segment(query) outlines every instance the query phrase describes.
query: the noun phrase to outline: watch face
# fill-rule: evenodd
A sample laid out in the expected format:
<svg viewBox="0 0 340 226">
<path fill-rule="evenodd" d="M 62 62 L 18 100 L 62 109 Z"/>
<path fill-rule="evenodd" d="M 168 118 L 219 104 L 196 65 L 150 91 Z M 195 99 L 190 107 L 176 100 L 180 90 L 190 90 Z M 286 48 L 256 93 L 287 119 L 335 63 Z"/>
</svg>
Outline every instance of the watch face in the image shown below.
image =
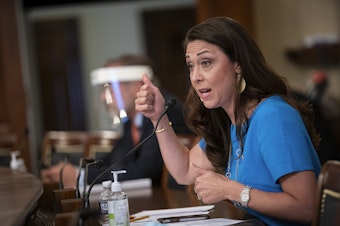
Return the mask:
<svg viewBox="0 0 340 226">
<path fill-rule="evenodd" d="M 242 191 L 240 195 L 241 203 L 242 207 L 248 207 L 248 203 L 250 199 L 250 193 L 251 187 L 247 186 L 248 187 L 245 187 Z"/>
<path fill-rule="evenodd" d="M 249 197 L 249 195 L 244 193 L 244 194 L 241 195 L 241 200 L 244 201 L 248 201 Z"/>
</svg>

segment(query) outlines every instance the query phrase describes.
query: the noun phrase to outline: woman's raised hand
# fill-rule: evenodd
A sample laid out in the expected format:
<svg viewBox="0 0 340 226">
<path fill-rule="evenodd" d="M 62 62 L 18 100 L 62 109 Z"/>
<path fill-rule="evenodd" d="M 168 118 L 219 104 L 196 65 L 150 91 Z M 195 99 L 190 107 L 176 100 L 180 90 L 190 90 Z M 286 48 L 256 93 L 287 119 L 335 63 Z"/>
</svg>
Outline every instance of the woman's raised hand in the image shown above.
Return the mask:
<svg viewBox="0 0 340 226">
<path fill-rule="evenodd" d="M 143 76 L 143 84 L 140 89 L 137 93 L 136 96 L 135 105 L 135 109 L 139 112 L 140 112 L 146 117 L 150 118 L 153 123 L 155 123 L 161 115 L 163 111 L 165 103 L 164 97 L 162 95 L 159 89 L 154 85 L 153 84 L 150 79 L 145 73 Z"/>
</svg>

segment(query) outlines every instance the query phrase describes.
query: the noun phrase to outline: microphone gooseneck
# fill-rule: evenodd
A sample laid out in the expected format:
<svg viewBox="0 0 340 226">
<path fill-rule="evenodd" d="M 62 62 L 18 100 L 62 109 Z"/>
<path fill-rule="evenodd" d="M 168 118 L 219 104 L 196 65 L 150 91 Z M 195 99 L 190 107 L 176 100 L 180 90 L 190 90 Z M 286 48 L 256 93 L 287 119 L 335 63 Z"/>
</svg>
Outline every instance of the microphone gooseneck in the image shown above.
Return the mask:
<svg viewBox="0 0 340 226">
<path fill-rule="evenodd" d="M 162 113 L 158 119 L 151 134 L 143 140 L 128 152 L 121 158 L 109 167 L 95 178 L 90 185 L 85 197 L 84 198 L 84 202 L 85 208 L 89 208 L 90 207 L 89 198 L 91 191 L 94 185 L 106 174 L 119 163 L 137 150 L 154 135 L 157 129 L 159 123 L 163 116 L 169 111 L 176 105 L 176 99 L 172 98 L 170 98 L 167 102 Z"/>
<path fill-rule="evenodd" d="M 84 182 L 83 187 L 83 197 L 85 197 L 86 191 L 86 184 L 88 177 L 88 170 L 90 166 L 93 166 L 98 169 L 102 167 L 103 163 L 103 160 L 97 160 L 90 162 L 86 163 L 85 168 Z"/>
<path fill-rule="evenodd" d="M 86 163 L 89 163 L 94 161 L 94 159 L 90 158 L 81 158 L 79 161 L 79 169 L 77 174 L 76 185 L 76 198 L 80 198 L 81 196 L 79 188 L 80 182 L 81 171 L 84 167 Z"/>
<path fill-rule="evenodd" d="M 60 190 L 64 189 L 63 178 L 63 171 L 65 167 L 65 166 L 68 162 L 69 157 L 66 153 L 63 157 L 64 158 L 63 161 L 62 165 L 59 172 L 59 188 Z"/>
</svg>

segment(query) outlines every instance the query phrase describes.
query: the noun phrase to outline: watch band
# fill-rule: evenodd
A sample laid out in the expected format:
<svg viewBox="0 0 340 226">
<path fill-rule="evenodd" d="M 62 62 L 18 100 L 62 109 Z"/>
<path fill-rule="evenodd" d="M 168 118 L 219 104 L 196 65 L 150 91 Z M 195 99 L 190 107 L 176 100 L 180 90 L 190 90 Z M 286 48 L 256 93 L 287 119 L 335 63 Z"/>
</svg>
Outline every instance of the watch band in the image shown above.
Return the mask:
<svg viewBox="0 0 340 226">
<path fill-rule="evenodd" d="M 252 187 L 248 185 L 244 187 L 240 194 L 240 198 L 241 202 L 240 203 L 243 208 L 248 208 L 248 204 L 250 199 L 250 192 L 252 188 Z"/>
</svg>

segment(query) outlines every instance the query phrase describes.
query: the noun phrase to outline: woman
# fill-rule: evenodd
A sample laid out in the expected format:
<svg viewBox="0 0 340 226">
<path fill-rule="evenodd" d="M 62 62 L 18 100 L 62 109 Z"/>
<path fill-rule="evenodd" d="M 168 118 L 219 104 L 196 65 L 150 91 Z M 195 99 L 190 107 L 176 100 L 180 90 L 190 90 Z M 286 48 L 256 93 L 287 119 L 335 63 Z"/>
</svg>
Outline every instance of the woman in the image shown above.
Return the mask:
<svg viewBox="0 0 340 226">
<path fill-rule="evenodd" d="M 170 172 L 180 184 L 195 184 L 194 188 L 197 195 L 204 203 L 214 203 L 223 200 L 230 200 L 238 207 L 259 218 L 267 225 L 299 225 L 310 224 L 312 217 L 317 177 L 320 170 L 320 163 L 315 150 L 320 142 L 313 126 L 313 113 L 308 105 L 296 101 L 291 95 L 285 80 L 270 69 L 256 44 L 242 27 L 234 20 L 224 17 L 215 17 L 207 20 L 189 30 L 184 43 L 186 61 L 190 74 L 191 86 L 186 103 L 186 114 L 188 126 L 203 139 L 189 151 L 178 142 L 166 115 L 161 119 L 156 132 L 163 158 Z M 164 100 L 157 88 L 144 76 L 144 84 L 136 95 L 136 109 L 152 120 L 154 127 L 163 110 Z"/>
</svg>

